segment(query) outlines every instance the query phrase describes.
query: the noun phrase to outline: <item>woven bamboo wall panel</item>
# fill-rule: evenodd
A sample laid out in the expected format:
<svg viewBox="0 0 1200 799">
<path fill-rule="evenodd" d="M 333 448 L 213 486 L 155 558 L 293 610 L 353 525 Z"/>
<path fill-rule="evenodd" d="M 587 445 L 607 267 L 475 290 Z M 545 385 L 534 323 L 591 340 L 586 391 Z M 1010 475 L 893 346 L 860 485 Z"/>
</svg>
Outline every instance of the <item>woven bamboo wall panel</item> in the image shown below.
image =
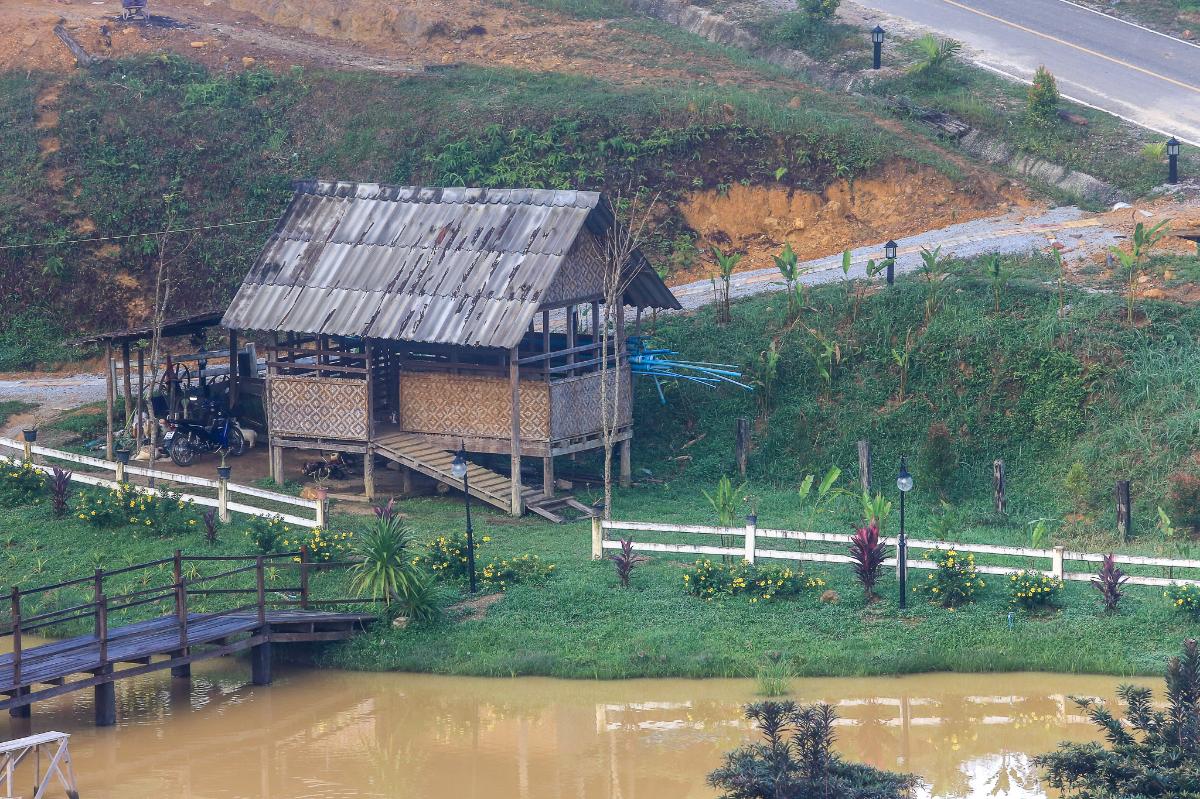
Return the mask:
<svg viewBox="0 0 1200 799">
<path fill-rule="evenodd" d="M 282 376 L 270 376 L 268 380 L 268 424 L 272 435 L 292 435 L 363 441 L 367 440 L 369 434 L 367 388 L 366 381 L 349 379 Z"/>
<path fill-rule="evenodd" d="M 595 236 L 585 229 L 576 240 L 542 300 L 542 306 L 550 305 L 570 300 L 588 300 L 603 297 L 603 285 L 604 265 L 599 256 L 602 246 Z"/>
<path fill-rule="evenodd" d="M 400 378 L 400 425 L 403 430 L 419 433 L 497 438 L 509 440 L 511 436 L 511 390 L 508 378 L 434 373 L 404 372 Z M 549 429 L 549 399 L 546 385 L 540 381 L 523 380 L 520 387 L 521 441 L 547 441 Z"/>
<path fill-rule="evenodd" d="M 552 440 L 559 440 L 599 433 L 602 425 L 601 408 L 601 373 L 596 372 L 573 378 L 569 378 L 551 384 L 551 426 Z M 620 381 L 620 401 L 618 406 L 620 425 L 628 425 L 632 419 L 632 409 L 630 385 L 632 376 L 626 365 L 622 370 Z M 608 372 L 608 379 L 612 386 L 616 381 L 616 373 Z"/>
</svg>

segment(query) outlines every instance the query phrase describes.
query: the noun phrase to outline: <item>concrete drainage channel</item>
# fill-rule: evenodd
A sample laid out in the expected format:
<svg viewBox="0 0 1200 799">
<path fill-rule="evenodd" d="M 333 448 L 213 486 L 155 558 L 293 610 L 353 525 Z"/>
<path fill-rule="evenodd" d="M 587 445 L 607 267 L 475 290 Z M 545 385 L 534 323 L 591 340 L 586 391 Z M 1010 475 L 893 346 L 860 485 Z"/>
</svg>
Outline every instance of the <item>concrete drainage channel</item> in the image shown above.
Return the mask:
<svg viewBox="0 0 1200 799">
<path fill-rule="evenodd" d="M 741 48 L 774 65 L 802 73 L 810 81 L 831 90 L 854 93 L 853 86 L 864 78 L 862 73 L 833 73 L 823 69 L 820 64 L 801 51 L 767 45 L 759 37 L 719 13 L 679 0 L 627 0 L 629 7 L 635 12 L 680 28 L 714 43 Z M 1079 197 L 1083 200 L 1107 205 L 1129 198 L 1114 186 L 1091 175 L 1073 170 L 1051 162 L 1014 152 L 1008 145 L 973 128 L 957 141 L 959 147 L 972 156 L 1059 191 Z"/>
</svg>

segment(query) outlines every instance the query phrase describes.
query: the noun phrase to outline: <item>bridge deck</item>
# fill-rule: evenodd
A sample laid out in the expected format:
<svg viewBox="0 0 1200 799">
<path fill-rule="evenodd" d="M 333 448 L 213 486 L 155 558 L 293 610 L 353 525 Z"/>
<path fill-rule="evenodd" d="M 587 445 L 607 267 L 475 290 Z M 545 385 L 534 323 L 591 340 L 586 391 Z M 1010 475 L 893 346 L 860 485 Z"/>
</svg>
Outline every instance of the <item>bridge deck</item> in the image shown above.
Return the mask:
<svg viewBox="0 0 1200 799">
<path fill-rule="evenodd" d="M 105 652 L 101 641 L 93 635 L 79 636 L 21 650 L 19 685 L 14 679 L 14 655 L 0 655 L 0 710 L 21 707 L 37 701 L 106 682 L 178 666 L 272 642 L 314 642 L 346 639 L 376 617 L 372 614 L 293 610 L 266 610 L 264 626 L 256 610 L 224 614 L 189 614 L 186 629 L 186 646 L 182 647 L 181 626 L 176 616 L 162 617 L 108 629 Z M 131 669 L 120 664 L 136 664 Z"/>
</svg>

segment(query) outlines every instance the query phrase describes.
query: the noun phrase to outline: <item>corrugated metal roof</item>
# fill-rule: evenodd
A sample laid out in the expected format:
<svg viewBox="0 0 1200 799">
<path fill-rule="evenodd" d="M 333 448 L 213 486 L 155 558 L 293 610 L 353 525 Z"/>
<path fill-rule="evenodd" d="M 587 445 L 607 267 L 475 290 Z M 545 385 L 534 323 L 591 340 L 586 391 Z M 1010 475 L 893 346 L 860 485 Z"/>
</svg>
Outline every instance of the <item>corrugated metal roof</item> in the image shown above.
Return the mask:
<svg viewBox="0 0 1200 799">
<path fill-rule="evenodd" d="M 583 227 L 601 233 L 611 224 L 612 211 L 598 192 L 520 189 L 402 187 L 363 183 L 305 181 L 297 184 L 294 198 L 224 316 L 225 327 L 511 348 L 520 340 Z M 635 266 L 639 271 L 626 295 L 626 302 L 641 307 L 679 308 L 675 298 L 638 252 Z"/>
</svg>

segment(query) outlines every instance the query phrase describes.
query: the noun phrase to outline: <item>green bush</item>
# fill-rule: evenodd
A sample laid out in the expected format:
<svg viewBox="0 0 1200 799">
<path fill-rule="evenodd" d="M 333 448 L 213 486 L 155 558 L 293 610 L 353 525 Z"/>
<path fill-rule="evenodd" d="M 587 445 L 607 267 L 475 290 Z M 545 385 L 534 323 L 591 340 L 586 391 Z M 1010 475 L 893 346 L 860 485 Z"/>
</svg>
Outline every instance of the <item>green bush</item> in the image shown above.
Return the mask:
<svg viewBox="0 0 1200 799">
<path fill-rule="evenodd" d="M 140 491 L 133 484 L 123 483 L 119 487 L 103 492 L 80 492 L 75 507 L 76 516 L 94 526 L 112 528 L 128 526 L 143 532 L 152 532 L 162 536 L 180 534 L 186 532 L 197 524 L 191 501 L 184 501 L 179 493 L 163 488 L 148 492 Z"/>
<path fill-rule="evenodd" d="M 1022 570 L 1010 575 L 1011 603 L 1028 611 L 1043 609 L 1053 606 L 1055 599 L 1064 586 L 1062 581 L 1033 570 Z"/>
<path fill-rule="evenodd" d="M 285 550 L 296 550 L 303 546 L 307 548 L 308 561 L 314 563 L 324 563 L 342 561 L 352 551 L 354 533 L 349 531 L 326 530 L 318 527 L 307 531 L 306 535 L 294 538 L 283 538 L 282 545 Z M 296 556 L 293 560 L 300 563 L 300 557 Z"/>
<path fill-rule="evenodd" d="M 948 493 L 957 468 L 957 461 L 950 429 L 943 421 L 934 421 L 929 426 L 921 455 L 921 476 L 927 479 L 930 486 L 944 499 Z"/>
<path fill-rule="evenodd" d="M 503 591 L 514 585 L 521 584 L 542 584 L 552 575 L 556 568 L 554 564 L 545 564 L 538 555 L 524 554 L 510 558 L 492 561 L 483 566 L 479 574 L 480 581 L 485 585 L 491 586 Z"/>
<path fill-rule="evenodd" d="M 1027 112 L 1032 121 L 1042 124 L 1047 124 L 1055 120 L 1060 97 L 1054 76 L 1043 66 L 1038 66 L 1033 81 L 1028 90 L 1027 101 Z"/>
<path fill-rule="evenodd" d="M 1169 477 L 1168 500 L 1170 519 L 1176 524 L 1185 526 L 1194 531 L 1200 530 L 1200 476 L 1190 471 L 1181 470 L 1174 473 Z"/>
<path fill-rule="evenodd" d="M 802 11 L 813 20 L 828 21 L 834 18 L 842 0 L 800 0 L 799 4 Z"/>
<path fill-rule="evenodd" d="M 1164 593 L 1164 597 L 1168 598 L 1176 610 L 1200 621 L 1200 586 L 1189 584 L 1173 584 Z"/>
<path fill-rule="evenodd" d="M 245 536 L 250 539 L 256 551 L 264 556 L 277 552 L 292 533 L 292 527 L 284 523 L 283 519 L 279 516 L 267 517 L 256 516 L 251 519 L 245 532 Z"/>
<path fill-rule="evenodd" d="M 411 565 L 425 567 L 438 577 L 442 579 L 466 578 L 468 574 L 468 547 L 465 533 L 442 535 L 426 543 L 426 555 L 414 557 Z M 491 536 L 474 536 L 476 555 L 483 546 L 491 542 Z"/>
<path fill-rule="evenodd" d="M 960 554 L 954 549 L 944 550 L 936 549 L 925 552 L 925 558 L 936 563 L 936 569 L 928 574 L 925 581 L 919 581 L 913 585 L 913 592 L 926 594 L 930 600 L 952 610 L 973 601 L 977 591 L 985 587 L 986 583 L 977 573 L 973 553 Z"/>
<path fill-rule="evenodd" d="M 707 600 L 744 595 L 749 596 L 750 604 L 768 603 L 774 600 L 796 597 L 810 590 L 822 588 L 826 585 L 824 578 L 809 575 L 799 568 L 791 565 L 775 564 L 752 565 L 744 559 L 727 564 L 701 558 L 682 577 L 688 593 Z"/>
<path fill-rule="evenodd" d="M 29 463 L 13 458 L 0 456 L 0 505 L 11 507 L 39 503 L 47 478 L 44 473 L 36 469 Z"/>
</svg>

